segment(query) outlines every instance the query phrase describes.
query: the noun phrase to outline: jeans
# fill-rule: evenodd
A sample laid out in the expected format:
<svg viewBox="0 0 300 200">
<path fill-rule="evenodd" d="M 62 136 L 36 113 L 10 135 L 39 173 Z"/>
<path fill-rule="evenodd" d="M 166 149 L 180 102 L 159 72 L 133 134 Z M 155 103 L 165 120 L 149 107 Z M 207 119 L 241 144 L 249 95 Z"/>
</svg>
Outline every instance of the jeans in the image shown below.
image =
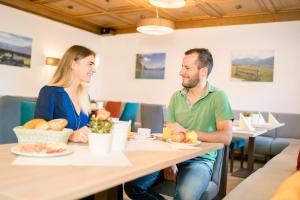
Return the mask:
<svg viewBox="0 0 300 200">
<path fill-rule="evenodd" d="M 211 179 L 213 167 L 213 161 L 201 157 L 197 157 L 190 160 L 177 164 L 178 170 L 176 181 L 176 188 L 174 196 L 174 200 L 200 200 L 203 193 L 207 188 L 208 184 Z M 163 171 L 158 171 L 124 184 L 124 188 L 126 193 L 131 199 L 136 200 L 161 200 L 165 198 L 152 190 L 153 187 L 164 180 Z"/>
</svg>

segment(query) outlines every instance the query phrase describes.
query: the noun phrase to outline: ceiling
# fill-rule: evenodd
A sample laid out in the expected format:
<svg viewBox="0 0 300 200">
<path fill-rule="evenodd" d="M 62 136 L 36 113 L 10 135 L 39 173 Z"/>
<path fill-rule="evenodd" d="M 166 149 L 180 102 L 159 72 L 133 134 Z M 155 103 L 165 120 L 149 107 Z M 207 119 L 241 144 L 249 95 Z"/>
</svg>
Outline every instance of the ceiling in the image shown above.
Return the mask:
<svg viewBox="0 0 300 200">
<path fill-rule="evenodd" d="M 136 32 L 136 24 L 141 18 L 156 17 L 156 8 L 149 4 L 148 0 L 0 0 L 0 3 L 6 5 L 42 16 L 95 33 L 100 34 L 100 27 L 110 27 L 115 29 L 117 34 Z M 158 9 L 159 16 L 174 21 L 176 29 L 193 28 L 201 27 L 256 23 L 300 20 L 300 0 L 186 0 L 186 6 L 182 8 L 172 9 Z"/>
</svg>

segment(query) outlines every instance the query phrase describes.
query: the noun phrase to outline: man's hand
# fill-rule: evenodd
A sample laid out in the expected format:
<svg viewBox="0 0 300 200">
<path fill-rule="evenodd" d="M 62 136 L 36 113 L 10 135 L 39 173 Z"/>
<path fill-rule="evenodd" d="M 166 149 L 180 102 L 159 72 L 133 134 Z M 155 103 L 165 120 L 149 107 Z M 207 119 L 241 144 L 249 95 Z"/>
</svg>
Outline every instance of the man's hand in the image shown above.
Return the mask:
<svg viewBox="0 0 300 200">
<path fill-rule="evenodd" d="M 176 165 L 173 165 L 167 168 L 165 168 L 163 172 L 164 172 L 164 178 L 167 180 L 176 182 L 176 178 L 178 171 L 178 169 Z"/>
<path fill-rule="evenodd" d="M 78 142 L 87 143 L 88 141 L 88 134 L 90 131 L 91 130 L 87 127 L 85 126 L 81 128 L 73 132 L 74 133 L 70 136 L 69 140 L 73 142 Z"/>
<path fill-rule="evenodd" d="M 166 126 L 170 128 L 172 132 L 187 132 L 187 130 L 180 125 L 180 124 L 176 122 L 177 123 L 167 123 Z"/>
</svg>

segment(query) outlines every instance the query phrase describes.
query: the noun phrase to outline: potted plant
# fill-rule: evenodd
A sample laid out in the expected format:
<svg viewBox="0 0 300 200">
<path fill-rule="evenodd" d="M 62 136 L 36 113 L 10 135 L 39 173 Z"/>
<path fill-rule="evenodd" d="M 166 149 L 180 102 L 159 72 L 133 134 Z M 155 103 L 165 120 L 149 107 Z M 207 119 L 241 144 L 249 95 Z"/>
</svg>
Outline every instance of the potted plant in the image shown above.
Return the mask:
<svg viewBox="0 0 300 200">
<path fill-rule="evenodd" d="M 91 133 L 88 134 L 89 142 L 89 146 L 90 152 L 95 153 L 101 154 L 102 153 L 109 153 L 111 150 L 112 140 L 112 136 L 111 131 L 113 124 L 111 120 L 108 118 L 110 117 L 110 113 L 104 109 L 100 109 L 96 111 L 96 112 L 91 118 L 89 125 L 90 129 L 91 129 Z"/>
<path fill-rule="evenodd" d="M 243 115 L 247 121 L 251 124 L 252 120 L 252 112 L 243 112 Z"/>
</svg>

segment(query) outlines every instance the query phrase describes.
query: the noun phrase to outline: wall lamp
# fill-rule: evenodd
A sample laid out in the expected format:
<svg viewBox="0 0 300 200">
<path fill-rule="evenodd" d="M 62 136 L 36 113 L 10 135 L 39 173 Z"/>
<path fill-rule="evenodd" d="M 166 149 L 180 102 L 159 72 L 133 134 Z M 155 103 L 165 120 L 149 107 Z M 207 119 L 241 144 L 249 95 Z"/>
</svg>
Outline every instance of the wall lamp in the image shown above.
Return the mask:
<svg viewBox="0 0 300 200">
<path fill-rule="evenodd" d="M 57 66 L 60 60 L 59 58 L 51 57 L 46 57 L 45 63 L 46 65 Z"/>
</svg>

